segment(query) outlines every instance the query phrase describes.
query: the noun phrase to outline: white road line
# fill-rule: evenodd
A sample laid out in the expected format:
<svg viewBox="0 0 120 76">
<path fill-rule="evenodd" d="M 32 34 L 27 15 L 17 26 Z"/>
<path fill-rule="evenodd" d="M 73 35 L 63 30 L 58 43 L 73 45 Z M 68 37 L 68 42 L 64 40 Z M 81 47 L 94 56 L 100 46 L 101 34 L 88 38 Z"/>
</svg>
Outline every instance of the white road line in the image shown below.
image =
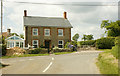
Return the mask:
<svg viewBox="0 0 120 76">
<path fill-rule="evenodd" d="M 53 60 L 54 60 L 53 56 L 52 59 Z"/>
<path fill-rule="evenodd" d="M 50 67 L 53 63 L 51 61 L 50 64 L 48 66 L 43 72 L 46 72 Z"/>
</svg>

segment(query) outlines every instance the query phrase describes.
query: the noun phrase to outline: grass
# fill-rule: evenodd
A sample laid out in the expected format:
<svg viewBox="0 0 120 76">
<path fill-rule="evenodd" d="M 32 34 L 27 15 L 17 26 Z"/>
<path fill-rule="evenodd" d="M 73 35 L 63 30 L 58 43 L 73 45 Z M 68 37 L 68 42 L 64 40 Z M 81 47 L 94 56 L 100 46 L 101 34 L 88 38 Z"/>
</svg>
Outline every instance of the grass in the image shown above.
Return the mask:
<svg viewBox="0 0 120 76">
<path fill-rule="evenodd" d="M 10 58 L 21 57 L 25 57 L 38 56 L 46 56 L 50 54 L 23 54 L 25 55 L 16 56 L 18 55 L 8 56 L 2 56 L 2 58 Z"/>
<path fill-rule="evenodd" d="M 112 49 L 97 49 L 97 51 L 110 51 Z"/>
<path fill-rule="evenodd" d="M 117 58 L 112 55 L 112 50 L 108 49 L 110 50 L 106 49 L 108 50 L 104 50 L 104 52 L 100 53 L 99 56 L 97 60 L 98 60 L 97 63 L 96 63 L 100 70 L 101 74 L 118 74 L 118 59 L 115 59 Z"/>
<path fill-rule="evenodd" d="M 53 54 L 57 55 L 66 54 L 72 53 L 74 52 L 58 52 Z"/>
</svg>

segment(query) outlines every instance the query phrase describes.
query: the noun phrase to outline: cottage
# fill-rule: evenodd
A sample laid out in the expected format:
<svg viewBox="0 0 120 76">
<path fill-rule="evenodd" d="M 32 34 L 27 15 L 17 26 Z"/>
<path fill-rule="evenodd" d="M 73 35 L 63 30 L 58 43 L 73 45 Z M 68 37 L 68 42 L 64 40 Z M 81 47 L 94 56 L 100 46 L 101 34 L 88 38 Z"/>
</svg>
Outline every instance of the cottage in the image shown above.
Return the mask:
<svg viewBox="0 0 120 76">
<path fill-rule="evenodd" d="M 27 16 L 27 12 L 28 11 L 24 10 L 24 18 L 23 16 L 24 21 L 24 25 L 25 41 L 25 47 L 28 47 L 28 45 L 33 46 L 35 48 L 37 48 L 41 46 L 45 46 L 47 48 L 51 48 L 52 46 L 56 46 L 60 48 L 64 48 L 64 44 L 67 42 L 71 41 L 71 30 L 72 26 L 68 20 L 67 17 L 67 12 L 64 12 L 64 18 L 56 17 L 39 17 L 31 16 Z"/>
</svg>

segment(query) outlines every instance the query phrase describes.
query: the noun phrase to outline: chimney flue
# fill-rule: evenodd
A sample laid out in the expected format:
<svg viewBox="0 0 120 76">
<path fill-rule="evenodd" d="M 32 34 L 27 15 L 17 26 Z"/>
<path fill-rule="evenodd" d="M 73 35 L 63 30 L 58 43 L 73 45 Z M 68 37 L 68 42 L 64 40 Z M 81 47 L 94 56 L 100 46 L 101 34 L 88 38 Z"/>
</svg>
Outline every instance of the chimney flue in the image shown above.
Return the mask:
<svg viewBox="0 0 120 76">
<path fill-rule="evenodd" d="M 12 29 L 7 29 L 8 36 L 9 34 L 10 36 L 11 30 Z"/>
<path fill-rule="evenodd" d="M 67 12 L 64 12 L 64 19 L 67 19 Z"/>
<path fill-rule="evenodd" d="M 27 14 L 27 10 L 24 10 L 24 15 L 26 18 Z"/>
</svg>

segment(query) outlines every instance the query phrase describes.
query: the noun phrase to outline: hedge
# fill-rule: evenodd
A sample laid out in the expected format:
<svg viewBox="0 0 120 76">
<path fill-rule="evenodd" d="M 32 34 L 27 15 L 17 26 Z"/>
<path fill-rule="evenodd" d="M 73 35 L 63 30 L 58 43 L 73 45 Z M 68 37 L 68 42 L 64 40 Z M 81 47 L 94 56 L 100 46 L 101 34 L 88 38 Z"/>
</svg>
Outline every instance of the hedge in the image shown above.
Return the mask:
<svg viewBox="0 0 120 76">
<path fill-rule="evenodd" d="M 30 50 L 27 52 L 30 54 L 44 54 L 48 53 L 48 49 L 42 48 L 38 48 Z"/>
<path fill-rule="evenodd" d="M 2 53 L 2 57 L 3 56 L 5 56 L 7 51 L 6 50 L 6 45 L 4 44 L 2 45 L 0 45 L 0 49 L 2 49 L 2 52 L 1 51 L 0 54 Z"/>
<path fill-rule="evenodd" d="M 73 49 L 67 48 L 53 48 L 52 52 L 54 53 L 59 52 L 73 52 Z"/>
<path fill-rule="evenodd" d="M 90 45 L 95 46 L 96 40 L 90 40 L 86 41 L 81 41 L 79 42 L 81 46 L 82 45 Z"/>
<path fill-rule="evenodd" d="M 96 48 L 101 49 L 111 49 L 113 45 L 114 46 L 115 45 L 114 40 L 115 42 L 115 38 L 113 37 L 107 37 L 105 38 L 97 39 L 96 42 Z"/>
</svg>

